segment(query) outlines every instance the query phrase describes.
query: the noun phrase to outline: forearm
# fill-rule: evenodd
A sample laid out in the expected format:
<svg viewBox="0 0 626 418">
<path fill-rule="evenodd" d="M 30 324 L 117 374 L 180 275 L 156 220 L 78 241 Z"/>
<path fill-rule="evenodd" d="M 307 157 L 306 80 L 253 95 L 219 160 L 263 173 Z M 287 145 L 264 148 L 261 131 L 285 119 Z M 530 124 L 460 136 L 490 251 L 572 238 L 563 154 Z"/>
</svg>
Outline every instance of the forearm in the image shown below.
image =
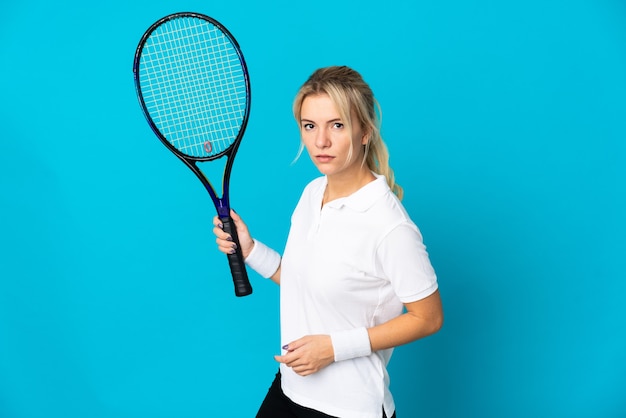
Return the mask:
<svg viewBox="0 0 626 418">
<path fill-rule="evenodd" d="M 383 324 L 369 328 L 361 327 L 334 332 L 330 334 L 335 361 L 340 361 L 369 355 L 375 351 L 387 349 L 408 343 L 435 333 L 441 328 L 443 317 L 441 301 L 437 290 L 433 294 L 421 300 L 404 305 L 407 312 Z"/>
<path fill-rule="evenodd" d="M 443 321 L 443 314 L 439 294 L 437 290 L 435 293 L 420 301 L 406 304 L 407 312 L 387 322 L 368 329 L 369 338 L 372 351 L 376 351 L 390 348 L 400 346 L 425 337 L 435 333 L 441 328 Z"/>
<path fill-rule="evenodd" d="M 277 270 L 270 278 L 270 280 L 271 280 L 277 284 L 280 285 L 281 268 L 280 264 Z"/>
</svg>

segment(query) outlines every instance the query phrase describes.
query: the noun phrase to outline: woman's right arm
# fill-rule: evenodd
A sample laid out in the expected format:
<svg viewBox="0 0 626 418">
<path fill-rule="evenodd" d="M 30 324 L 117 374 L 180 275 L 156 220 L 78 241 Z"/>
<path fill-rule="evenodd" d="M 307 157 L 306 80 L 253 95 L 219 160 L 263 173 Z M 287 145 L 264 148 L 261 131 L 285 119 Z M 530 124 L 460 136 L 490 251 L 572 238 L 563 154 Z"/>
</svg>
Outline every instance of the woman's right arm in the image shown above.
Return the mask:
<svg viewBox="0 0 626 418">
<path fill-rule="evenodd" d="M 243 257 L 246 262 L 251 261 L 248 258 L 255 248 L 255 245 L 263 246 L 263 250 L 267 251 L 272 260 L 267 260 L 271 263 L 270 270 L 276 269 L 274 273 L 259 273 L 280 285 L 280 277 L 281 269 L 279 256 L 272 250 L 252 239 L 247 226 L 238 214 L 231 210 L 231 217 L 235 224 Z M 216 242 L 218 246 L 218 250 L 226 254 L 230 254 L 234 252 L 236 244 L 232 240 L 231 236 L 223 230 L 223 226 L 218 216 L 215 216 L 213 220 L 214 227 L 213 231 L 216 237 Z M 259 260 L 255 257 L 257 262 L 263 263 L 266 260 Z M 257 252 L 262 248 L 256 248 Z"/>
<path fill-rule="evenodd" d="M 272 281 L 279 285 L 280 285 L 280 277 L 281 269 L 280 264 L 276 272 L 270 278 Z"/>
</svg>

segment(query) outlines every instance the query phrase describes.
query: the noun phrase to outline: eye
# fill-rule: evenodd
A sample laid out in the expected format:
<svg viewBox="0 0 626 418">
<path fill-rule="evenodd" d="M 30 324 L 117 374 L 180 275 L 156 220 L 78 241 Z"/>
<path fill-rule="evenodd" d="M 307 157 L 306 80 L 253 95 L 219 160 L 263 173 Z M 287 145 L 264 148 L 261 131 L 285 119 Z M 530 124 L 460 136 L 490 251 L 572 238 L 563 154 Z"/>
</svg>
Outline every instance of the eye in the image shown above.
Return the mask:
<svg viewBox="0 0 626 418">
<path fill-rule="evenodd" d="M 340 122 L 336 122 L 333 124 L 333 128 L 338 129 L 342 129 L 344 126 L 344 124 Z"/>
<path fill-rule="evenodd" d="M 303 129 L 309 131 L 307 130 L 312 130 L 314 127 L 315 126 L 311 123 L 304 123 L 302 126 Z"/>
</svg>

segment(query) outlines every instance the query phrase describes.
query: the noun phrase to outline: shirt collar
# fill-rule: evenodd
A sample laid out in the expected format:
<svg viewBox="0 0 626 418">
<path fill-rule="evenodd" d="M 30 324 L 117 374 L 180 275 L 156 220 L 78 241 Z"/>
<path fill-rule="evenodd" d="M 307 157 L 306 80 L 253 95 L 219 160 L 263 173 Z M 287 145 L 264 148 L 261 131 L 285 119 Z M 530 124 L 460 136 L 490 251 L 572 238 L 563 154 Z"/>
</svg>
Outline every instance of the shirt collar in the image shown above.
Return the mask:
<svg viewBox="0 0 626 418">
<path fill-rule="evenodd" d="M 365 212 L 381 197 L 390 191 L 390 190 L 385 177 L 386 176 L 371 172 L 377 178 L 350 195 L 346 197 L 334 200 L 326 204 L 327 207 L 339 209 L 344 206 L 346 206 L 358 212 Z M 320 189 L 320 201 L 323 196 L 323 193 L 327 184 L 327 179 L 326 177 Z"/>
</svg>

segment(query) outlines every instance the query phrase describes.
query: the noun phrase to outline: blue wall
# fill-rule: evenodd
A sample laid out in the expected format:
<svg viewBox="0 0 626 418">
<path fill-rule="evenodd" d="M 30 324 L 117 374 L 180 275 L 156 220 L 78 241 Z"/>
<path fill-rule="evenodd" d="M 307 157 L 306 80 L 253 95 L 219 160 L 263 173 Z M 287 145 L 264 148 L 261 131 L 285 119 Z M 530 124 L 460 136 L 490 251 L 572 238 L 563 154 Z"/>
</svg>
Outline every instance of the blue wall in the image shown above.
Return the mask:
<svg viewBox="0 0 626 418">
<path fill-rule="evenodd" d="M 447 323 L 438 335 L 397 349 L 391 364 L 392 384 L 401 417 L 588 417 L 626 417 L 626 240 L 626 4 L 617 0 L 530 1 L 515 3 L 484 0 L 403 1 L 235 2 L 165 1 L 51 2 L 29 0 L 2 4 L 3 23 L 0 27 L 0 121 L 0 416 L 10 418 L 146 418 L 253 417 L 276 369 L 272 356 L 279 351 L 277 288 L 251 273 L 255 291 L 251 297 L 235 299 L 225 257 L 213 249 L 211 201 L 193 175 L 154 138 L 139 109 L 132 80 L 132 59 L 139 37 L 153 21 L 171 12 L 189 10 L 210 14 L 230 28 L 243 47 L 253 80 L 253 114 L 232 177 L 232 202 L 260 239 L 281 250 L 288 230 L 289 216 L 304 184 L 317 174 L 306 157 L 291 165 L 298 148 L 298 133 L 290 114 L 291 100 L 300 83 L 317 67 L 345 63 L 361 71 L 383 104 L 384 131 L 398 180 L 406 189 L 405 205 L 420 227 L 439 276 Z"/>
</svg>

